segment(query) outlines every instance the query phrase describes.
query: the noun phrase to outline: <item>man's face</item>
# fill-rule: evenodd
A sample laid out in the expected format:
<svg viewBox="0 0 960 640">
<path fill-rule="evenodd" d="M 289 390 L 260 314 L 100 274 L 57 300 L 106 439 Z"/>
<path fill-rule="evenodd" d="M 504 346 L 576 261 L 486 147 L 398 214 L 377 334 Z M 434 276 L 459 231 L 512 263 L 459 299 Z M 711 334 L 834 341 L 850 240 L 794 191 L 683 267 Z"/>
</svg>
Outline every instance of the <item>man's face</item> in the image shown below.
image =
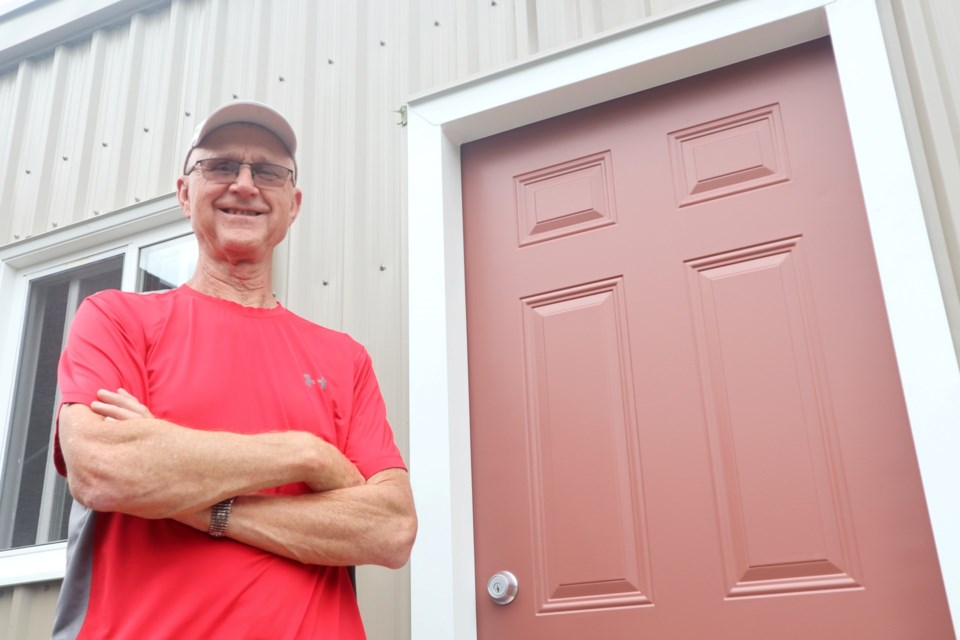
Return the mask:
<svg viewBox="0 0 960 640">
<path fill-rule="evenodd" d="M 242 166 L 236 180 L 228 184 L 208 181 L 199 168 L 177 180 L 178 198 L 185 215 L 190 218 L 202 253 L 216 260 L 234 264 L 245 262 L 261 262 L 269 259 L 273 249 L 283 238 L 299 212 L 302 195 L 289 178 L 281 186 L 265 187 L 255 185 L 250 167 Z M 237 123 L 221 127 L 209 134 L 193 152 L 189 161 L 188 170 L 199 160 L 210 158 L 223 158 L 244 162 L 266 162 L 294 169 L 293 161 L 283 144 L 270 131 L 251 124 Z"/>
</svg>

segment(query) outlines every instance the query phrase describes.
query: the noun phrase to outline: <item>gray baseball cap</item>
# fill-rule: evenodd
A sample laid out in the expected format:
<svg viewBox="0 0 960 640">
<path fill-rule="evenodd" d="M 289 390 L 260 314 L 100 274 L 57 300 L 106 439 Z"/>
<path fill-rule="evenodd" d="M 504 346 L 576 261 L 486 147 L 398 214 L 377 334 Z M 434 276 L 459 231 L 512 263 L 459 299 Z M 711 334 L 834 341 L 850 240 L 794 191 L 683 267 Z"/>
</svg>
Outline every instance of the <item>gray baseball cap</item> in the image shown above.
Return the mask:
<svg viewBox="0 0 960 640">
<path fill-rule="evenodd" d="M 265 104 L 253 101 L 234 101 L 221 106 L 215 110 L 204 120 L 197 127 L 185 155 L 183 172 L 187 172 L 187 163 L 192 152 L 202 141 L 209 134 L 216 129 L 229 124 L 240 123 L 249 123 L 263 127 L 275 135 L 285 146 L 294 160 L 294 165 L 296 169 L 295 155 L 297 147 L 297 141 L 295 133 L 289 122 L 278 112 Z"/>
</svg>

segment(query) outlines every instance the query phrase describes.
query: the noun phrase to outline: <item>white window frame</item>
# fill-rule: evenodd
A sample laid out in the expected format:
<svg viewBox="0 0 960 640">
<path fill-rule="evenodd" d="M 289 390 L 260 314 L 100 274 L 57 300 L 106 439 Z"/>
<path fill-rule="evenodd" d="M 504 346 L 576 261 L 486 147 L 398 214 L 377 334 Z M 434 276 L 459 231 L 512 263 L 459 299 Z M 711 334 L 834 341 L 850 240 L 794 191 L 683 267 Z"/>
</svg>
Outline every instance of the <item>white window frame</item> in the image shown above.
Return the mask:
<svg viewBox="0 0 960 640">
<path fill-rule="evenodd" d="M 0 315 L 0 352 L 4 366 L 0 368 L 0 479 L 2 477 L 12 417 L 17 372 L 20 365 L 21 345 L 25 324 L 30 285 L 34 280 L 79 267 L 113 256 L 124 255 L 121 289 L 131 291 L 136 289 L 139 252 L 140 248 L 192 232 L 190 223 L 181 212 L 175 194 L 171 193 L 139 204 L 18 242 L 0 248 L 0 300 L 7 301 L 4 312 Z M 66 541 L 0 551 L 0 587 L 63 578 L 66 564 Z"/>
<path fill-rule="evenodd" d="M 960 468 L 955 459 L 960 446 L 960 380 L 880 24 L 876 0 L 715 0 L 528 60 L 506 69 L 411 99 L 408 105 L 408 316 L 410 465 L 420 524 L 411 562 L 411 637 L 476 639 L 476 591 L 488 577 L 475 575 L 460 164 L 460 144 L 827 35 L 831 36 L 901 378 L 943 576 L 955 626 L 960 629 L 960 511 L 956 497 Z"/>
</svg>

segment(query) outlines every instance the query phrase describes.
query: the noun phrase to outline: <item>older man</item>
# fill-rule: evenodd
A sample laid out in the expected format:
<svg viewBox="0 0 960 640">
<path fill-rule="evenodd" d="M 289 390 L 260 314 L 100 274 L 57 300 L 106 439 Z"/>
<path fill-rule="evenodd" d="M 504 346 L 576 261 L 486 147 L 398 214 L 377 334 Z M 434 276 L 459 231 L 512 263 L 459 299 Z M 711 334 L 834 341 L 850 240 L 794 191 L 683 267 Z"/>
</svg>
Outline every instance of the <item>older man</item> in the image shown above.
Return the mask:
<svg viewBox="0 0 960 640">
<path fill-rule="evenodd" d="M 149 295 L 106 291 L 87 298 L 76 315 L 60 366 L 61 408 L 58 420 L 57 461 L 76 501 L 70 524 L 69 559 L 54 630 L 54 638 L 364 638 L 347 566 L 370 563 L 397 568 L 407 561 L 417 527 L 408 477 L 387 421 L 384 404 L 366 350 L 347 336 L 310 323 L 282 307 L 272 294 L 272 254 L 300 212 L 295 133 L 282 115 L 259 103 L 233 102 L 218 109 L 198 127 L 177 183 L 178 198 L 200 245 L 197 270 L 187 284 L 169 292 Z"/>
</svg>

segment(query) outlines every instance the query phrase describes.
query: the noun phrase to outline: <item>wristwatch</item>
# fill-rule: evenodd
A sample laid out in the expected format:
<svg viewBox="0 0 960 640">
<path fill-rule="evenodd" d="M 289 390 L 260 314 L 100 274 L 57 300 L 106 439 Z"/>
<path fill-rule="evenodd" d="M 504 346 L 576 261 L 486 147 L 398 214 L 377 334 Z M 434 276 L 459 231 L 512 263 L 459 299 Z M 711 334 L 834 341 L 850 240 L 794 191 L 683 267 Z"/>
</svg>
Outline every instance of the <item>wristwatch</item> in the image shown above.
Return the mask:
<svg viewBox="0 0 960 640">
<path fill-rule="evenodd" d="M 210 523 L 209 531 L 209 535 L 216 538 L 222 537 L 226 531 L 228 526 L 230 513 L 234 498 L 229 498 L 220 502 L 213 506 Z"/>
</svg>

